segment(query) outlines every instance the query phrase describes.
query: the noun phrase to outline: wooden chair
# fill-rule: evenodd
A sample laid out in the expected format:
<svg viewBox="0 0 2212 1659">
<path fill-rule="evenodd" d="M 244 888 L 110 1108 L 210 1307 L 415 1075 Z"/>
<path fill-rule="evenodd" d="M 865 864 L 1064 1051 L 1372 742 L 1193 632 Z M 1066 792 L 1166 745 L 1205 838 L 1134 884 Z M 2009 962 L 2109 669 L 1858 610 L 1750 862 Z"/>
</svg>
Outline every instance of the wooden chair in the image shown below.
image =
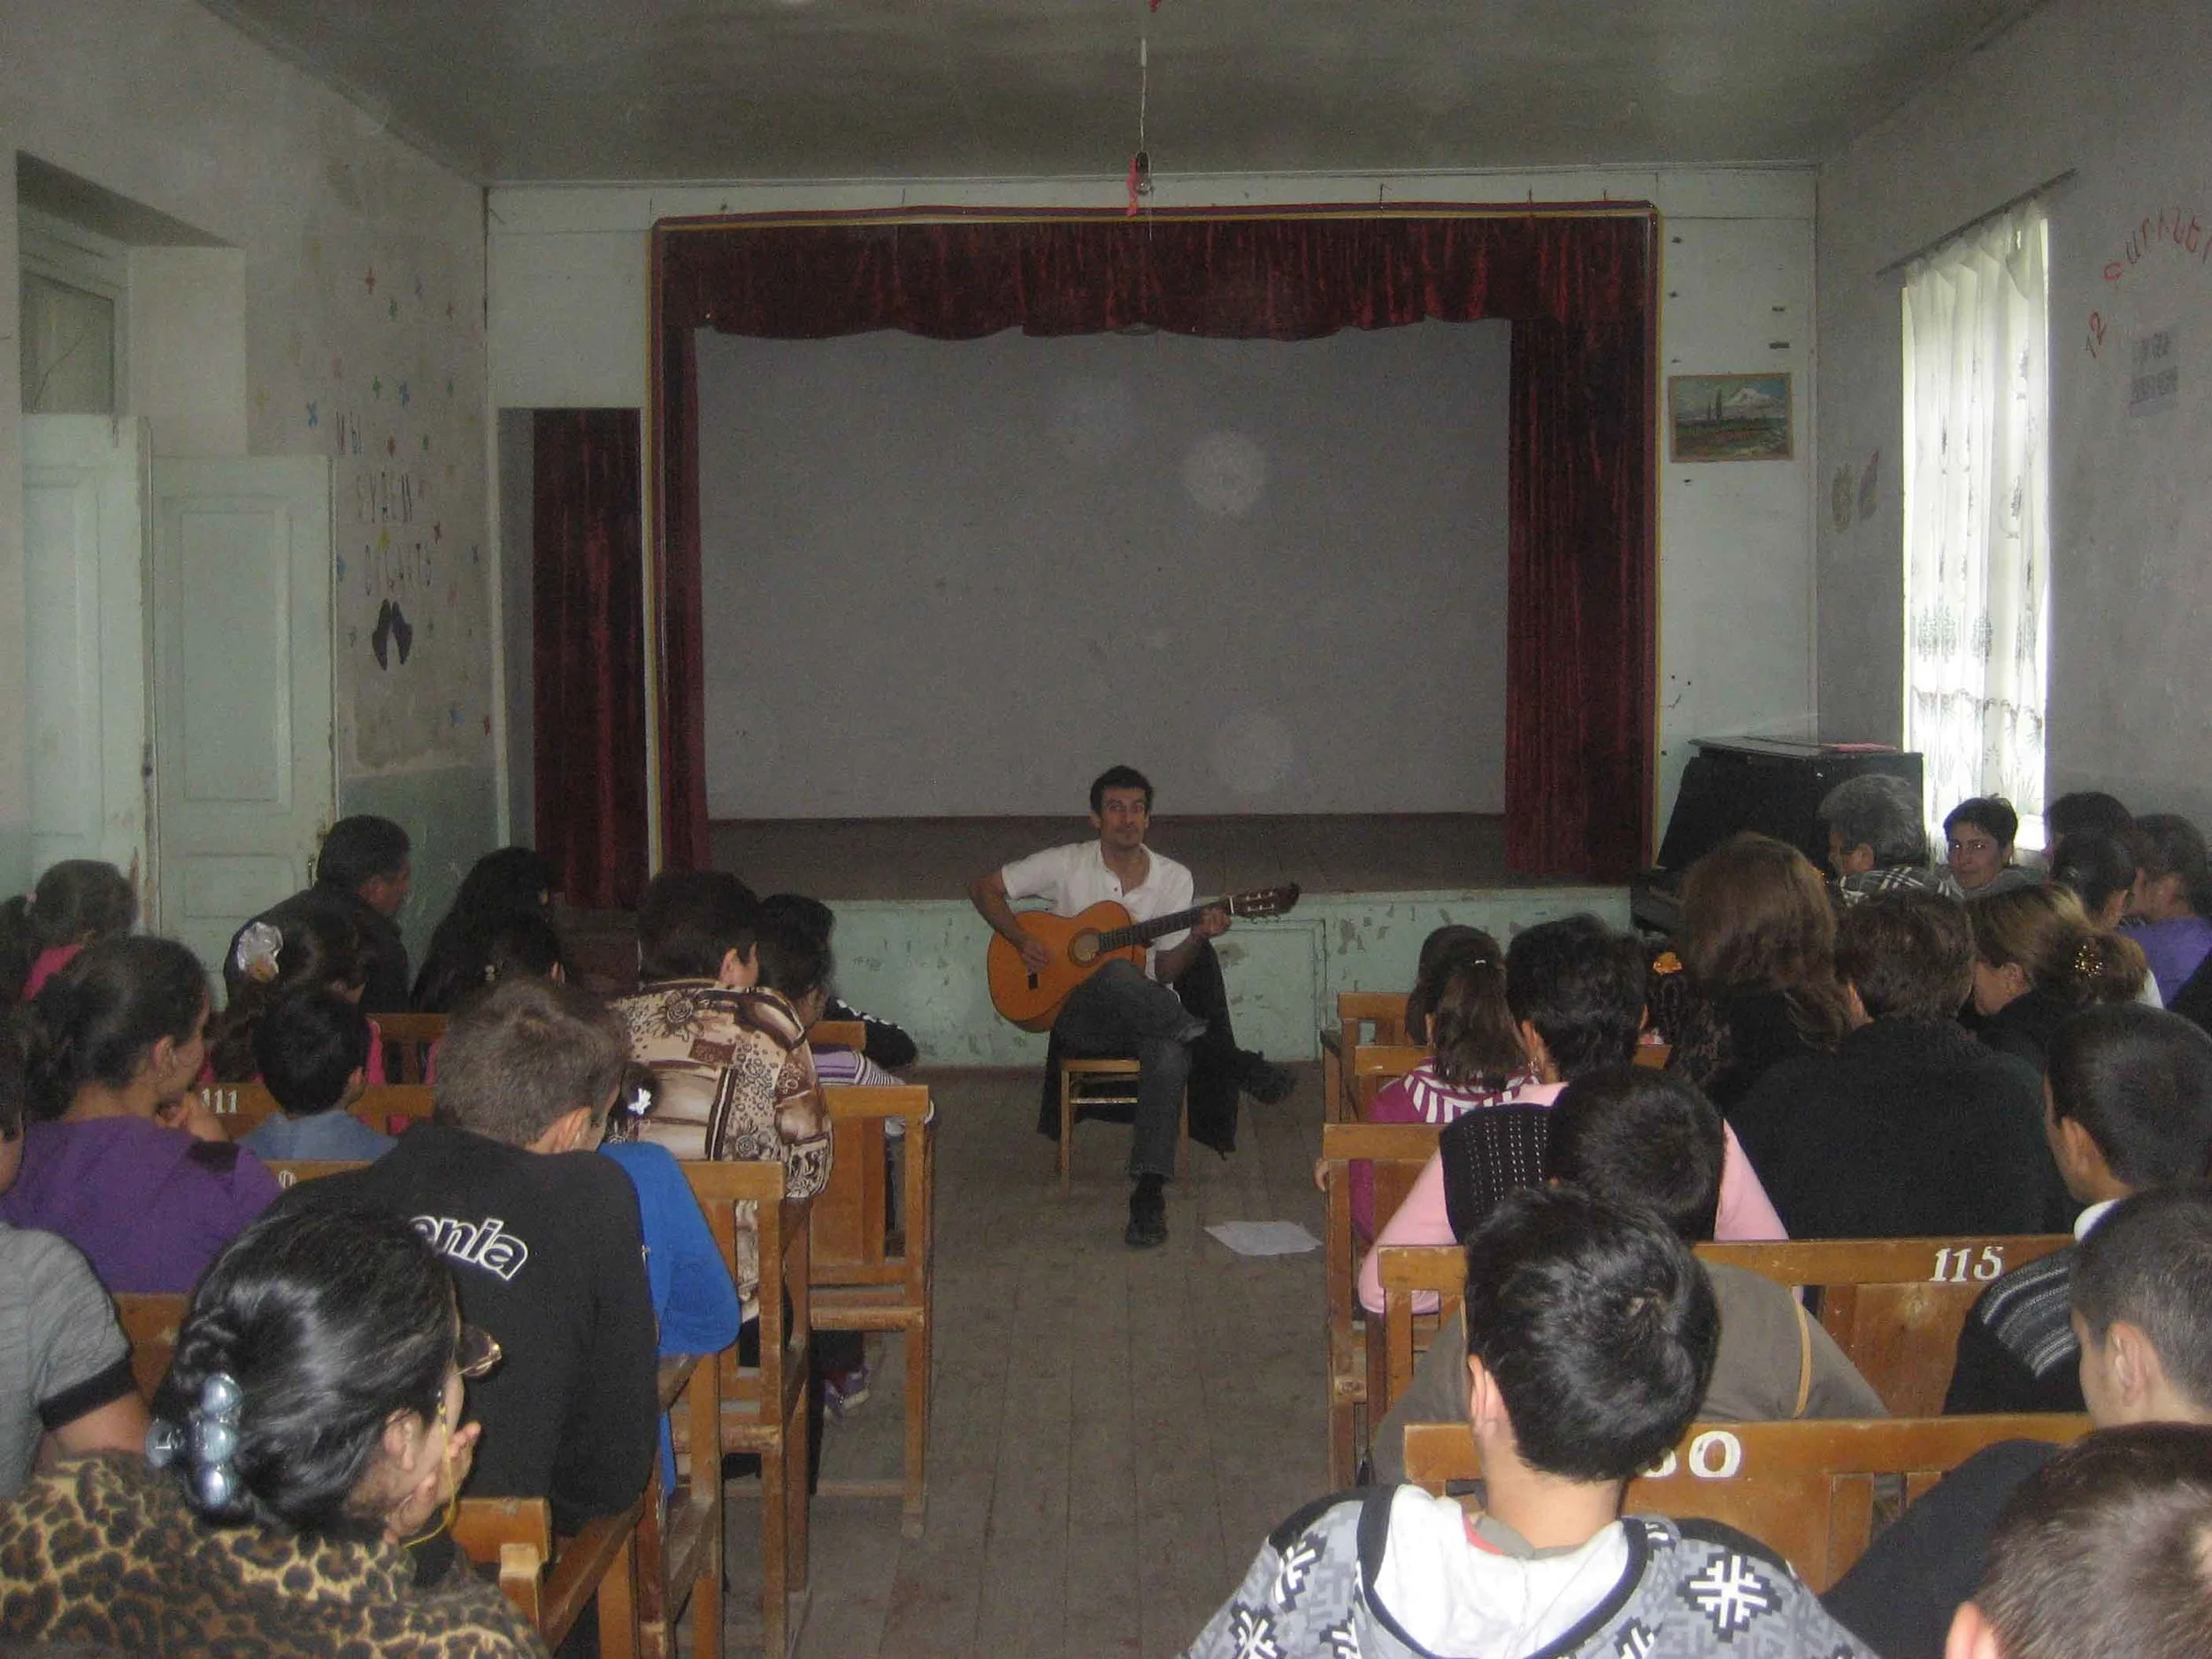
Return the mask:
<svg viewBox="0 0 2212 1659">
<path fill-rule="evenodd" d="M 806 1037 L 809 1046 L 813 1048 L 836 1048 L 859 1052 L 865 1048 L 865 1027 L 863 1022 L 856 1020 L 818 1020 L 807 1031 Z"/>
<path fill-rule="evenodd" d="M 373 1017 L 386 1048 L 386 1076 L 403 1085 L 420 1085 L 425 1082 L 429 1053 L 445 1033 L 449 1017 L 443 1014 L 403 1012 L 379 1014 Z"/>
<path fill-rule="evenodd" d="M 150 1402 L 168 1369 L 189 1300 L 184 1294 L 126 1293 L 113 1296 L 120 1325 L 128 1344 L 134 1381 L 141 1394 Z"/>
<path fill-rule="evenodd" d="M 1059 1130 L 1057 1167 L 1062 1194 L 1070 1191 L 1072 1133 L 1079 1109 L 1101 1105 L 1135 1107 L 1141 1065 L 1135 1059 L 1074 1057 L 1063 1055 L 1058 1059 Z M 1187 1176 L 1189 1127 L 1187 1089 L 1181 1107 L 1177 1148 L 1177 1179 Z"/>
<path fill-rule="evenodd" d="M 1405 1024 L 1407 998 L 1403 993 L 1341 992 L 1337 995 L 1338 1027 L 1333 1032 L 1325 1029 L 1320 1034 L 1325 1066 L 1324 1121 L 1353 1121 L 1358 1116 L 1347 1082 L 1358 1050 L 1368 1044 L 1402 1045 L 1406 1040 Z"/>
<path fill-rule="evenodd" d="M 933 1291 L 933 1125 L 927 1087 L 826 1086 L 822 1091 L 832 1125 L 833 1155 L 831 1179 L 813 1202 L 810 1223 L 811 1324 L 816 1330 L 902 1333 L 905 1342 L 905 1442 L 902 1480 L 822 1482 L 822 1495 L 902 1497 L 905 1535 L 919 1536 L 926 1510 L 926 1455 L 930 1413 Z M 888 1193 L 887 1128 L 894 1122 L 903 1124 L 902 1189 L 896 1227 L 892 1226 Z"/>
<path fill-rule="evenodd" d="M 359 1160 L 270 1160 L 265 1164 L 280 1187 L 289 1187 L 300 1181 L 319 1179 L 366 1168 L 366 1163 Z"/>
<path fill-rule="evenodd" d="M 1356 1288 L 1360 1252 L 1351 1218 L 1350 1177 L 1352 1164 L 1365 1160 L 1374 1168 L 1375 1213 L 1381 1217 L 1394 1212 L 1437 1147 L 1440 1125 L 1324 1123 L 1322 1139 L 1325 1215 L 1324 1262 L 1325 1373 L 1328 1393 L 1330 1482 L 1337 1489 L 1352 1485 L 1364 1455 L 1367 1425 L 1380 1416 L 1368 1408 L 1371 1334 L 1363 1319 Z"/>
<path fill-rule="evenodd" d="M 676 1659 L 675 1627 L 687 1606 L 691 1615 L 689 1659 L 720 1659 L 722 1639 L 722 1585 L 725 1530 L 723 1486 L 717 1452 L 704 1464 L 690 1457 L 683 1469 L 664 1469 L 658 1455 L 640 1518 L 637 1544 L 640 1659 Z M 680 1356 L 661 1361 L 657 1394 L 662 1415 L 680 1411 L 685 1447 L 717 1447 L 719 1405 L 714 1356 Z"/>
<path fill-rule="evenodd" d="M 1697 1248 L 1701 1259 L 1753 1271 L 1793 1288 L 1817 1288 L 1819 1321 L 1894 1415 L 1903 1417 L 1940 1414 L 1955 1359 L 1958 1337 L 1975 1299 L 2001 1273 L 2071 1245 L 2070 1234 L 2039 1235 L 1709 1244 Z"/>
<path fill-rule="evenodd" d="M 1390 1083 L 1404 1076 L 1430 1057 L 1431 1051 L 1424 1047 L 1404 1044 L 1362 1044 L 1353 1054 L 1348 1080 L 1351 1095 L 1353 1116 L 1349 1121 L 1363 1121 L 1377 1094 Z"/>
<path fill-rule="evenodd" d="M 1379 1422 L 1409 1387 L 1419 1360 L 1432 1340 L 1440 1325 L 1459 1309 L 1464 1288 L 1465 1255 L 1457 1245 L 1386 1247 L 1380 1250 L 1378 1264 L 1386 1304 L 1381 1322 L 1384 1360 L 1379 1386 L 1371 1377 L 1368 1406 L 1371 1420 Z M 1437 1298 L 1434 1310 L 1416 1313 L 1415 1300 L 1425 1294 Z"/>
<path fill-rule="evenodd" d="M 431 1118 L 434 1106 L 434 1089 L 419 1083 L 378 1086 L 365 1090 L 350 1109 L 353 1115 L 372 1128 L 382 1133 L 397 1133 L 415 1123 Z"/>
<path fill-rule="evenodd" d="M 203 1104 L 222 1125 L 232 1141 L 238 1141 L 281 1110 L 265 1087 L 257 1083 L 219 1083 L 202 1086 L 198 1091 Z"/>
<path fill-rule="evenodd" d="M 649 1494 L 642 1492 L 624 1511 L 591 1519 L 573 1538 L 556 1540 L 545 1499 L 465 1498 L 457 1508 L 452 1532 L 455 1542 L 472 1562 L 498 1568 L 500 1588 L 518 1611 L 539 1631 L 549 1650 L 558 1650 L 588 1606 L 595 1606 L 600 1659 L 634 1659 L 640 1651 L 636 1547 L 640 1522 Z"/>
<path fill-rule="evenodd" d="M 1789 1561 L 1816 1594 L 1830 1587 L 1865 1551 L 1873 1532 L 1876 1479 L 1902 1476 L 1909 1499 L 1916 1499 L 1964 1459 L 1999 1440 L 2035 1439 L 2064 1445 L 2089 1430 L 2086 1416 L 2033 1414 L 1971 1417 L 1811 1420 L 1774 1423 L 1694 1425 L 1656 1468 L 1628 1484 L 1624 1511 L 1720 1521 L 1756 1537 Z M 1463 1423 L 1408 1425 L 1405 1446 L 1408 1480 L 1440 1495 L 1480 1476 L 1479 1457 L 1470 1426 Z"/>
<path fill-rule="evenodd" d="M 681 1166 L 733 1278 L 739 1279 L 739 1233 L 750 1227 L 757 1242 L 759 1362 L 741 1367 L 734 1344 L 717 1357 L 720 1453 L 755 1453 L 762 1471 L 763 1622 L 766 1649 L 777 1656 L 788 1651 L 789 1596 L 806 1588 L 809 1346 L 811 1326 L 809 1201 L 785 1197 L 783 1165 L 775 1163 L 684 1161 Z M 692 1448 L 693 1460 L 715 1454 Z"/>
</svg>

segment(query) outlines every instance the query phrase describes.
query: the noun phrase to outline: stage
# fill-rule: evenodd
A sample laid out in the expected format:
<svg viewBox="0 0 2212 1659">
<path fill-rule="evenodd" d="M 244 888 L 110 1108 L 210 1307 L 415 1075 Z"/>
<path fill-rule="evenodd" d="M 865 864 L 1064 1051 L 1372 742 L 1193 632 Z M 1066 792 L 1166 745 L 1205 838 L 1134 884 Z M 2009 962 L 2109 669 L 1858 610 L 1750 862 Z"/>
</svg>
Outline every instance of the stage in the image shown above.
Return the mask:
<svg viewBox="0 0 2212 1659">
<path fill-rule="evenodd" d="M 1202 896 L 1294 880 L 1305 892 L 1293 913 L 1273 920 L 1240 922 L 1219 942 L 1240 1043 L 1285 1061 L 1316 1058 L 1316 1030 L 1333 1021 L 1334 996 L 1342 990 L 1402 990 L 1409 986 L 1421 939 L 1443 922 L 1471 923 L 1500 935 L 1586 910 L 1621 927 L 1629 920 L 1625 887 L 1514 879 L 1504 868 L 1502 818 L 1474 815 L 1156 818 L 1149 842 L 1194 869 Z M 1026 851 L 1093 834 L 1085 818 L 1074 817 L 839 820 L 718 820 L 710 826 L 715 865 L 737 872 L 758 892 L 807 891 L 835 906 L 838 986 L 849 1002 L 901 1023 L 916 1037 L 926 1065 L 977 1067 L 1031 1066 L 1041 1061 L 1045 1041 L 1000 1019 L 987 1001 L 982 968 L 988 932 L 964 896 L 972 878 Z"/>
</svg>

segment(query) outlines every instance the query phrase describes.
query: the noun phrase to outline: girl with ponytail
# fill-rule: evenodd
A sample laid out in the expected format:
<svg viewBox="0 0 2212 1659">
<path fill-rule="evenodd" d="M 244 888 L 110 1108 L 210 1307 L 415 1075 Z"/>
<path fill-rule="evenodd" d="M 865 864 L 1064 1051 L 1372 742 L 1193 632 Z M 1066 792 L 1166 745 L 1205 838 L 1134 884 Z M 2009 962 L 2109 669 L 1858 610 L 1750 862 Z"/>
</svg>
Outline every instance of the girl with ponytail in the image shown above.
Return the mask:
<svg viewBox="0 0 2212 1659">
<path fill-rule="evenodd" d="M 1975 944 L 1972 1002 L 1982 1020 L 1978 1034 L 1991 1048 L 2027 1059 L 2041 1073 L 2058 1027 L 2075 1013 L 2095 1003 L 2136 1001 L 2148 975 L 2143 952 L 2130 940 L 2100 931 L 2070 889 L 2055 885 L 2001 891 L 1965 906 Z"/>
<path fill-rule="evenodd" d="M 404 1219 L 361 1209 L 333 1208 L 266 1217 L 246 1229 L 207 1270 L 181 1325 L 171 1369 L 155 1395 L 144 1458 L 108 1455 L 66 1464 L 32 1483 L 0 1517 L 0 1555 L 11 1563 L 11 1609 L 35 1621 L 10 1636 L 134 1647 L 143 1632 L 160 1630 L 177 1649 L 257 1655 L 320 1653 L 511 1659 L 544 1651 L 496 1589 L 464 1573 L 420 1589 L 405 1544 L 436 1530 L 469 1473 L 479 1425 L 465 1422 L 465 1378 L 482 1375 L 499 1359 L 495 1343 L 459 1322 L 450 1271 Z"/>
<path fill-rule="evenodd" d="M 63 860 L 46 870 L 31 892 L 0 903 L 0 1004 L 29 999 L 84 947 L 98 940 L 127 933 L 136 919 L 136 895 L 128 879 L 111 864 L 94 860 Z"/>
<path fill-rule="evenodd" d="M 27 1113 L 21 1177 L 0 1202 L 0 1217 L 13 1225 L 57 1233 L 81 1250 L 110 1292 L 187 1292 L 218 1251 L 276 1196 L 276 1182 L 261 1163 L 229 1142 L 220 1124 L 191 1091 L 204 1062 L 209 1001 L 206 974 L 188 949 L 174 941 L 127 935 L 90 945 L 43 987 L 20 1014 Z"/>
<path fill-rule="evenodd" d="M 254 1035 L 265 1014 L 292 993 L 326 990 L 359 1002 L 368 977 L 368 960 L 361 933 L 351 914 L 326 896 L 313 891 L 287 899 L 239 932 L 223 969 L 229 1002 L 211 1031 L 204 1082 L 234 1083 L 260 1081 Z M 373 1019 L 365 1083 L 379 1087 L 387 1082 L 380 1030 Z"/>
</svg>

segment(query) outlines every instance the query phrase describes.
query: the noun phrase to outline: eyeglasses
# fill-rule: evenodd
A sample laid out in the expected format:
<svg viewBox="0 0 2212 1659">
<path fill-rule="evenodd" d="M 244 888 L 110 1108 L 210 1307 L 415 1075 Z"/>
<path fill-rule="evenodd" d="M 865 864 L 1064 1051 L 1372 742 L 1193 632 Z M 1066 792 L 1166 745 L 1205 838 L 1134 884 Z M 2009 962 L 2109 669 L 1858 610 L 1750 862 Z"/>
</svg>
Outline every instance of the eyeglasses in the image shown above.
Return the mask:
<svg viewBox="0 0 2212 1659">
<path fill-rule="evenodd" d="M 454 1365 L 463 1379 L 472 1380 L 482 1378 L 500 1363 L 504 1352 L 496 1339 L 479 1327 L 463 1323 L 459 1328 Z"/>
</svg>

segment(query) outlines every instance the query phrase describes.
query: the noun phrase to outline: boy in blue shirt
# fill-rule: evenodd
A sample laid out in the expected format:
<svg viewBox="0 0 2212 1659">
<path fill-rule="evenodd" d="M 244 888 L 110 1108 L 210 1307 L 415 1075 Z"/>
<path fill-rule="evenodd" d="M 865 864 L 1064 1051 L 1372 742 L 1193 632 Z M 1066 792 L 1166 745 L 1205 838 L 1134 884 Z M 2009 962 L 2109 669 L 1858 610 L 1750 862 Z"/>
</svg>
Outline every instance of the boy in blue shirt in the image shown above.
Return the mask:
<svg viewBox="0 0 2212 1659">
<path fill-rule="evenodd" d="M 282 1110 L 250 1132 L 242 1143 L 263 1160 L 375 1160 L 393 1147 L 394 1140 L 361 1122 L 348 1110 L 364 1093 L 371 1039 L 370 1022 L 357 1002 L 331 990 L 313 990 L 284 998 L 263 1015 L 254 1033 L 254 1050 L 262 1081 Z"/>
</svg>

